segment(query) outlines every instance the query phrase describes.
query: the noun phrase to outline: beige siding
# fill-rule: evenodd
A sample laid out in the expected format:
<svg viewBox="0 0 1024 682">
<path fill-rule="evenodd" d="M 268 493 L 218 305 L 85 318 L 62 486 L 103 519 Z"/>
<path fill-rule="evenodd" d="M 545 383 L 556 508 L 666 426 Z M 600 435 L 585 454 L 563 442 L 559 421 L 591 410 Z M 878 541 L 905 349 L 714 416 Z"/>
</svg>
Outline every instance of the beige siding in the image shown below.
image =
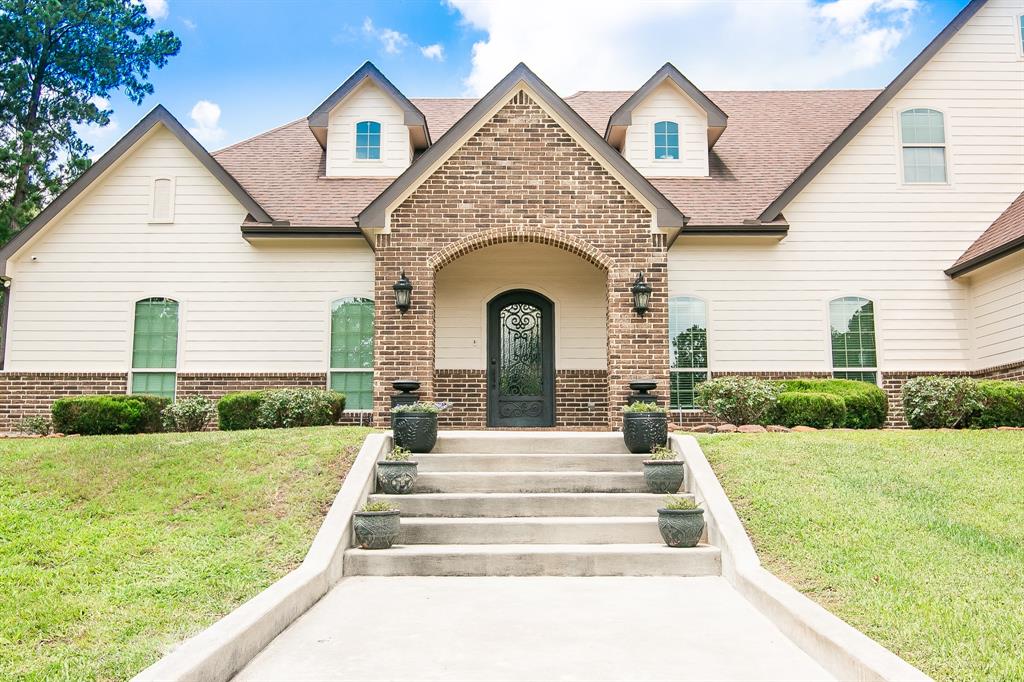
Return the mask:
<svg viewBox="0 0 1024 682">
<path fill-rule="evenodd" d="M 579 258 L 554 247 L 530 244 L 509 244 L 493 246 L 467 255 L 439 271 L 436 281 L 436 368 L 441 369 L 486 369 L 486 307 L 489 300 L 506 290 L 522 288 L 536 291 L 553 300 L 556 320 L 555 333 L 556 369 L 603 369 L 607 366 L 605 273 Z"/>
<path fill-rule="evenodd" d="M 972 319 L 976 352 L 974 369 L 981 369 L 1024 361 L 1024 253 L 1018 252 L 978 270 L 970 275 L 972 303 Z"/>
<path fill-rule="evenodd" d="M 412 149 L 408 128 L 404 123 L 404 114 L 397 104 L 375 85 L 368 82 L 360 86 L 331 111 L 328 126 L 326 172 L 327 176 L 343 177 L 396 177 L 409 166 L 412 156 Z M 355 128 L 358 121 L 378 121 L 381 125 L 381 158 L 377 160 L 356 160 L 355 155 Z"/>
<path fill-rule="evenodd" d="M 653 91 L 632 113 L 632 122 L 627 130 L 623 154 L 643 175 L 650 177 L 703 177 L 709 175 L 707 128 L 707 115 L 673 84 L 665 82 Z M 680 160 L 654 160 L 654 124 L 659 121 L 675 121 L 679 126 Z"/>
<path fill-rule="evenodd" d="M 130 365 L 133 301 L 149 296 L 168 296 L 181 303 L 179 371 L 325 371 L 328 361 L 329 303 L 340 296 L 372 296 L 373 254 L 361 238 L 340 242 L 312 241 L 251 245 L 242 239 L 239 227 L 247 212 L 169 132 L 159 126 L 19 254 L 12 274 L 14 281 L 6 369 L 28 371 L 125 371 Z M 175 204 L 173 223 L 150 224 L 151 185 L 155 176 L 175 178 Z"/>
<path fill-rule="evenodd" d="M 880 368 L 891 370 L 968 369 L 979 354 L 972 344 L 969 285 L 943 273 L 1017 196 L 1024 185 L 1024 61 L 1019 56 L 1015 18 L 1024 8 L 1021 0 L 991 0 L 807 187 L 783 212 L 792 227 L 783 242 L 679 239 L 670 254 L 670 288 L 673 295 L 694 294 L 709 300 L 712 370 L 822 370 L 829 369 L 828 300 L 845 295 L 861 295 L 875 300 Z M 911 107 L 935 108 L 945 113 L 951 183 L 939 186 L 908 186 L 901 183 L 901 158 L 897 122 L 898 112 Z"/>
</svg>

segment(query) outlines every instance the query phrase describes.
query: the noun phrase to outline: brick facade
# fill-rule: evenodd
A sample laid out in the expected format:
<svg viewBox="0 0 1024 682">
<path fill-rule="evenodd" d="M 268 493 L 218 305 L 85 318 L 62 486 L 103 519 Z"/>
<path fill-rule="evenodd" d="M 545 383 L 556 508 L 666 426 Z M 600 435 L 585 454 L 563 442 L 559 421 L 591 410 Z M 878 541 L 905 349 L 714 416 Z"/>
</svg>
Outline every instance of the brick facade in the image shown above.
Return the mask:
<svg viewBox="0 0 1024 682">
<path fill-rule="evenodd" d="M 555 409 L 569 421 L 603 429 L 620 423 L 619 409 L 629 394 L 628 381 L 649 377 L 667 386 L 667 247 L 664 235 L 651 233 L 652 214 L 524 91 L 520 91 L 442 164 L 392 213 L 390 233 L 378 235 L 376 245 L 375 409 L 379 423 L 386 423 L 392 380 L 409 377 L 420 381 L 423 399 L 448 399 L 470 403 L 453 409 L 443 423 L 460 424 L 459 415 L 475 422 L 485 413 L 486 395 L 480 375 L 434 370 L 435 336 L 434 281 L 436 272 L 463 254 L 497 243 L 526 242 L 549 244 L 585 259 L 606 272 L 608 357 L 606 379 L 583 375 L 575 391 L 560 390 Z M 642 317 L 633 312 L 630 285 L 641 270 L 653 287 L 649 313 Z M 412 308 L 404 315 L 394 308 L 392 286 L 404 269 L 413 283 Z M 477 389 L 459 388 L 459 379 L 472 383 Z M 559 385 L 572 378 L 563 374 Z M 604 387 L 603 400 L 595 395 Z"/>
</svg>

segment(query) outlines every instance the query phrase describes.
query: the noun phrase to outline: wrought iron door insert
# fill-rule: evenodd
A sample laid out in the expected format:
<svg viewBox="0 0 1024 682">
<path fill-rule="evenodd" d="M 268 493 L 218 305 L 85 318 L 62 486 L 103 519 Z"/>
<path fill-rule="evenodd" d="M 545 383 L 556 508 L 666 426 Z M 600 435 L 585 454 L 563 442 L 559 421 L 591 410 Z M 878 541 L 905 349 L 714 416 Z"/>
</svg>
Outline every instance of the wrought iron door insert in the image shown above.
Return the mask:
<svg viewBox="0 0 1024 682">
<path fill-rule="evenodd" d="M 506 426 L 554 426 L 553 303 L 534 291 L 514 290 L 499 295 L 488 304 L 488 425 L 497 427 Z"/>
</svg>

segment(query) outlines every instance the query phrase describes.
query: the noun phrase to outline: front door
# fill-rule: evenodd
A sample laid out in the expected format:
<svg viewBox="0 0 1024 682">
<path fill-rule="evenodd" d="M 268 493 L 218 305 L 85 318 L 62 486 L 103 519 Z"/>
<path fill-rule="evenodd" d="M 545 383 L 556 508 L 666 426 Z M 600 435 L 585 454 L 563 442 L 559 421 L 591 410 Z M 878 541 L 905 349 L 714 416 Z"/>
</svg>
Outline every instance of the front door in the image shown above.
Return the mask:
<svg viewBox="0 0 1024 682">
<path fill-rule="evenodd" d="M 554 319 L 552 302 L 540 294 L 525 290 L 512 290 L 499 295 L 488 303 L 488 425 L 494 427 L 533 427 L 554 425 L 554 346 L 553 335 Z"/>
</svg>

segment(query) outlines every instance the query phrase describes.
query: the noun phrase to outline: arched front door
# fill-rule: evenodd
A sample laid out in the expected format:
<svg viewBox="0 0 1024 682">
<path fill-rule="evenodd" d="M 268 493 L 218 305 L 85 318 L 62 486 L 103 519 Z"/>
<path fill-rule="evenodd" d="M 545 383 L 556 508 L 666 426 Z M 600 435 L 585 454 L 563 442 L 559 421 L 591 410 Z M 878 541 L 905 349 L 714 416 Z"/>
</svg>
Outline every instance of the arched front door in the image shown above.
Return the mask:
<svg viewBox="0 0 1024 682">
<path fill-rule="evenodd" d="M 554 425 L 554 320 L 552 302 L 542 295 L 526 290 L 512 290 L 499 295 L 488 303 L 488 425 L 494 427 L 530 427 Z"/>
</svg>

